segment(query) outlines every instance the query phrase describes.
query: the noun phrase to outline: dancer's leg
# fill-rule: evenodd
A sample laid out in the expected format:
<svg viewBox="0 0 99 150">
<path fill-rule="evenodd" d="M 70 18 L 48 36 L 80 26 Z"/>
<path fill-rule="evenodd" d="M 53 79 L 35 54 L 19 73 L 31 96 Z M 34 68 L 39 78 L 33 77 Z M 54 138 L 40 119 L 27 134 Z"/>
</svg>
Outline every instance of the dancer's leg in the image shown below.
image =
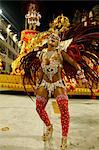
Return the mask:
<svg viewBox="0 0 99 150">
<path fill-rule="evenodd" d="M 51 136 L 52 138 L 53 127 L 50 121 L 47 113 L 45 109 L 46 106 L 48 101 L 48 97 L 46 93 L 47 92 L 43 90 L 41 93 L 41 89 L 40 92 L 37 93 L 40 94 L 36 96 L 36 109 L 40 117 L 45 124 L 47 128 L 46 132 L 44 133 L 42 139 L 43 137 L 43 141 L 47 141 L 50 140 Z"/>
<path fill-rule="evenodd" d="M 62 131 L 62 135 L 63 137 L 67 137 L 68 136 L 69 124 L 69 117 L 68 104 L 68 99 L 67 95 L 61 94 L 62 95 L 58 95 L 56 98 L 60 111 L 61 115 L 61 119 Z"/>
<path fill-rule="evenodd" d="M 48 101 L 48 100 L 44 98 L 46 97 L 42 97 L 37 95 L 36 98 L 36 109 L 40 117 L 45 124 L 46 126 L 50 126 L 51 124 L 47 113 L 45 109 L 45 107 Z"/>
<path fill-rule="evenodd" d="M 69 118 L 68 103 L 68 96 L 66 95 L 66 91 L 62 88 L 57 88 L 54 93 L 54 95 L 56 98 L 58 104 L 59 110 L 60 108 L 61 118 L 62 132 L 62 137 L 61 146 L 61 150 L 65 150 L 67 146 L 67 139 L 69 127 Z"/>
</svg>

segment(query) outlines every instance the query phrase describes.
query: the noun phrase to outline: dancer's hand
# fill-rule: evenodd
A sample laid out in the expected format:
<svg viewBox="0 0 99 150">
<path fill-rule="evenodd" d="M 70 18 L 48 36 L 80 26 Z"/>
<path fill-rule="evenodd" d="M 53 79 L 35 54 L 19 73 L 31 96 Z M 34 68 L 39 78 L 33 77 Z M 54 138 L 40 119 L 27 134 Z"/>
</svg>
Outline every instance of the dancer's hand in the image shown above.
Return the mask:
<svg viewBox="0 0 99 150">
<path fill-rule="evenodd" d="M 78 70 L 77 73 L 76 78 L 77 76 L 77 78 L 82 80 L 82 83 L 87 83 L 88 82 L 84 74 L 84 70 L 82 69 L 80 70 Z"/>
</svg>

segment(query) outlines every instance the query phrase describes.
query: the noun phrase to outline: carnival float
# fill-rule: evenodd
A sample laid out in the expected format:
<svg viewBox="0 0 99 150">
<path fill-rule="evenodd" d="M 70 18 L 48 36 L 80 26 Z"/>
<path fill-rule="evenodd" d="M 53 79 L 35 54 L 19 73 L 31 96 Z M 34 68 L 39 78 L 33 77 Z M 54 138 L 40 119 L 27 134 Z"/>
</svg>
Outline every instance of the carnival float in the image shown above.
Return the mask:
<svg viewBox="0 0 99 150">
<path fill-rule="evenodd" d="M 36 28 L 36 27 L 41 25 L 40 24 L 41 15 L 36 9 L 35 4 L 30 4 L 28 11 L 28 12 L 25 16 L 25 31 L 24 29 L 21 33 L 21 37 L 19 43 L 20 52 L 16 59 L 13 61 L 12 66 L 12 72 L 9 74 L 0 74 L 0 90 L 20 91 L 25 91 L 23 84 L 22 75 L 23 77 L 24 71 L 21 67 L 20 69 L 20 64 L 22 57 L 29 53 L 30 52 L 34 49 L 35 49 L 35 51 L 39 48 L 46 45 L 47 44 L 47 40 L 50 34 L 54 32 L 54 33 L 59 34 L 60 38 L 61 36 L 61 41 L 65 41 L 63 40 L 70 34 L 69 32 L 71 28 L 71 24 L 68 18 L 62 14 L 56 18 L 49 24 L 49 28 L 47 31 L 41 32 L 37 31 Z M 64 83 L 66 84 L 67 91 L 69 95 L 88 95 L 99 96 L 99 83 L 90 81 L 91 86 L 92 84 L 92 88 L 90 91 L 88 83 L 84 84 L 82 82 L 80 79 L 76 80 L 73 78 L 69 78 L 69 79 L 65 76 L 64 75 L 64 70 L 62 75 L 64 79 Z M 80 14 L 80 12 L 76 12 L 74 16 L 72 23 L 74 29 L 80 22 L 83 27 L 88 28 L 88 26 L 91 26 L 95 30 L 99 29 L 99 12 L 98 14 L 95 8 L 94 8 L 89 12 L 83 12 L 83 14 Z M 95 71 L 98 75 L 99 73 L 99 68 L 98 63 L 96 63 L 93 59 L 89 59 L 86 54 L 86 56 L 83 56 L 87 64 L 90 68 L 90 69 Z M 93 46 L 97 52 L 99 48 L 99 37 L 98 40 L 92 40 L 91 46 L 90 48 L 91 50 Z M 33 90 L 30 84 L 29 84 L 27 80 L 26 83 L 25 88 L 26 88 L 28 92 L 33 92 Z M 97 59 L 98 57 L 97 53 L 94 53 L 93 56 L 94 57 Z M 2 68 L 2 63 L 0 59 L 0 71 Z M 74 48 L 75 50 L 75 47 L 71 47 Z M 72 31 L 75 32 L 75 30 Z M 61 43 L 64 44 L 64 42 Z M 79 16 L 81 17 L 76 17 Z"/>
</svg>

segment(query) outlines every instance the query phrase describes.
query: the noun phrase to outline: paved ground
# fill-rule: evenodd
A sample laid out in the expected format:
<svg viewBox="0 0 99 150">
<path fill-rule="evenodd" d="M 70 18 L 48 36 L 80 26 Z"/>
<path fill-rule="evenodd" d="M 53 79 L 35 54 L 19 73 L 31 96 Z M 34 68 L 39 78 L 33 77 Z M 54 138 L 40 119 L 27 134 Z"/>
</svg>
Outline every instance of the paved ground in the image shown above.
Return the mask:
<svg viewBox="0 0 99 150">
<path fill-rule="evenodd" d="M 46 108 L 52 121 L 54 125 L 54 129 L 53 138 L 49 143 L 43 143 L 41 136 L 44 132 L 45 128 L 42 123 L 43 122 L 39 119 L 38 115 L 35 110 L 35 104 L 36 103 L 31 101 L 29 97 L 25 96 L 8 95 L 0 94 L 0 150 L 59 150 L 60 141 L 61 135 L 60 118 L 60 114 L 55 113 L 51 104 L 52 104 L 53 99 L 50 100 L 48 105 L 47 108 Z M 69 100 L 69 107 L 71 118 L 69 134 L 68 141 L 68 150 L 99 150 L 99 100 L 95 101 L 96 100 L 76 100 L 72 99 L 74 100 Z M 33 96 L 34 100 L 35 101 L 35 99 Z"/>
</svg>

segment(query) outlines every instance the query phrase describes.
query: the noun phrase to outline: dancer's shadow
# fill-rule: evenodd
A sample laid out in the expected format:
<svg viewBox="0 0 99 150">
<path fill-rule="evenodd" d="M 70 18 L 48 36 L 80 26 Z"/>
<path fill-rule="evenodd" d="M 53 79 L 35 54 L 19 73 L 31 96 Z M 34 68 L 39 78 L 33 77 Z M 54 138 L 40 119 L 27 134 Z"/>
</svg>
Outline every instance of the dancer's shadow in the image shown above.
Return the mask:
<svg viewBox="0 0 99 150">
<path fill-rule="evenodd" d="M 54 139 L 55 137 L 50 139 L 50 140 L 45 142 L 42 140 L 42 136 L 38 135 L 4 135 L 0 136 L 0 137 L 5 138 L 5 137 L 9 139 L 16 139 L 16 141 L 19 140 L 20 145 L 15 145 L 14 141 L 12 145 L 12 142 L 10 145 L 10 143 L 6 145 L 7 144 L 2 145 L 4 144 L 0 145 L 0 150 L 57 150 L 56 143 Z M 27 138 L 27 141 L 27 145 L 22 145 L 22 141 L 24 142 L 25 139 L 25 142 Z M 28 143 L 29 143 L 32 142 L 32 145 L 29 145 Z M 41 144 L 41 148 L 40 146 Z"/>
</svg>

